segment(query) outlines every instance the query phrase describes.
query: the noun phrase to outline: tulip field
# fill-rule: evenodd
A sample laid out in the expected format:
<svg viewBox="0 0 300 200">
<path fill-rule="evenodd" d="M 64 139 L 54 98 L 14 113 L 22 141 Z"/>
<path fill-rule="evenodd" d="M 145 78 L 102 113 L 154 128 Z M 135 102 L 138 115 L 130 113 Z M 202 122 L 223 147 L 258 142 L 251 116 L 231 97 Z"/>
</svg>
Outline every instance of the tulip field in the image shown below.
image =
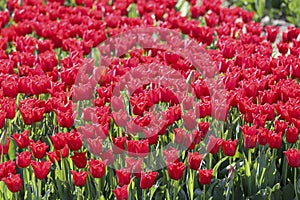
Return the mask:
<svg viewBox="0 0 300 200">
<path fill-rule="evenodd" d="M 0 199 L 6 200 L 87 199 L 91 200 L 130 199 L 157 200 L 212 199 L 256 200 L 266 199 L 291 200 L 300 198 L 300 151 L 299 147 L 300 119 L 300 28 L 292 25 L 286 28 L 259 22 L 255 12 L 233 6 L 227 7 L 221 0 L 7 0 L 1 0 L 0 9 Z"/>
</svg>

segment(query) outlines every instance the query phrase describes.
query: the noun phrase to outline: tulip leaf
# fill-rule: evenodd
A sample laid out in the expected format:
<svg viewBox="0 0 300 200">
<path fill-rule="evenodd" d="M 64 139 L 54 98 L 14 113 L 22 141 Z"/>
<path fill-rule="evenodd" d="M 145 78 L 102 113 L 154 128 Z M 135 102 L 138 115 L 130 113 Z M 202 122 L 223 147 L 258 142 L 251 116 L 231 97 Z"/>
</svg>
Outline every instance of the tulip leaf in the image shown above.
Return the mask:
<svg viewBox="0 0 300 200">
<path fill-rule="evenodd" d="M 220 166 L 224 161 L 228 159 L 227 155 L 226 157 L 225 157 L 218 161 L 218 163 L 214 166 L 213 171 L 213 176 L 216 176 L 217 171 Z"/>
</svg>

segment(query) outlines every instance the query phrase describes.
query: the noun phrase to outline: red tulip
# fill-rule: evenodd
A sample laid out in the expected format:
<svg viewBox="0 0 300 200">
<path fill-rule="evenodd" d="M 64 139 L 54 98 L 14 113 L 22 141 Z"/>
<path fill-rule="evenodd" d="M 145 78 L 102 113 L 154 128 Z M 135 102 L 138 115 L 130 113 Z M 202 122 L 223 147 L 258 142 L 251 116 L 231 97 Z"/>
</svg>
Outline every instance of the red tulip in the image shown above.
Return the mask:
<svg viewBox="0 0 300 200">
<path fill-rule="evenodd" d="M 291 167 L 295 167 L 296 168 L 300 167 L 300 150 L 293 149 L 289 149 L 286 151 L 284 151 L 284 153 L 286 156 L 288 163 Z"/>
<path fill-rule="evenodd" d="M 266 26 L 266 28 L 267 40 L 273 43 L 273 41 L 274 43 L 279 32 L 280 27 L 270 26 Z"/>
<path fill-rule="evenodd" d="M 60 150 L 56 150 L 53 152 L 47 152 L 48 157 L 51 162 L 53 163 L 60 161 L 60 154 L 56 152 Z"/>
<path fill-rule="evenodd" d="M 12 136 L 12 137 L 15 141 L 18 147 L 20 148 L 24 148 L 28 146 L 30 142 L 28 135 L 29 135 L 29 130 L 26 130 L 24 131 L 20 134 L 14 133 Z"/>
<path fill-rule="evenodd" d="M 21 152 L 16 158 L 16 163 L 19 168 L 26 168 L 30 165 L 31 161 L 31 153 L 27 151 L 25 152 Z"/>
<path fill-rule="evenodd" d="M 180 162 L 176 162 L 178 163 L 172 163 L 167 166 L 168 172 L 169 175 L 171 179 L 178 180 L 183 176 L 183 173 L 186 167 L 184 163 Z"/>
<path fill-rule="evenodd" d="M 266 145 L 268 142 L 268 137 L 270 133 L 270 131 L 268 129 L 264 128 L 259 128 L 258 131 L 257 138 L 258 144 L 262 145 Z"/>
<path fill-rule="evenodd" d="M 42 158 L 46 155 L 46 152 L 48 148 L 48 145 L 47 144 L 42 142 L 39 140 L 35 143 L 36 142 L 32 142 L 30 145 L 30 148 L 35 158 L 41 159 Z"/>
<path fill-rule="evenodd" d="M 55 150 L 60 150 L 64 148 L 67 142 L 66 143 L 65 134 L 63 133 L 57 133 L 59 134 L 51 135 L 50 137 L 52 141 L 53 147 L 54 145 Z"/>
<path fill-rule="evenodd" d="M 104 152 L 100 155 L 102 156 L 100 156 L 103 161 L 106 161 L 106 165 L 107 164 L 109 165 L 114 163 L 114 155 L 112 151 L 113 150 L 108 150 Z"/>
<path fill-rule="evenodd" d="M 42 180 L 46 178 L 49 172 L 51 166 L 51 162 L 49 161 L 41 161 L 37 162 L 35 161 L 31 161 L 31 165 L 34 171 L 35 177 L 38 179 Z"/>
<path fill-rule="evenodd" d="M 286 130 L 286 139 L 288 143 L 296 143 L 298 139 L 298 134 L 299 132 L 297 128 L 293 126 L 289 128 Z"/>
<path fill-rule="evenodd" d="M 21 176 L 20 178 L 20 174 L 9 174 L 9 176 L 5 178 L 2 179 L 2 181 L 4 181 L 9 190 L 14 193 L 14 192 L 18 192 L 18 191 L 22 190 L 22 185 L 23 187 Z"/>
<path fill-rule="evenodd" d="M 280 42 L 281 43 L 277 43 L 277 47 L 278 49 L 281 54 L 286 54 L 288 51 L 289 46 L 288 43 Z"/>
<path fill-rule="evenodd" d="M 88 147 L 89 150 L 92 154 L 96 155 L 100 155 L 100 154 L 102 151 L 102 141 L 101 137 L 98 137 L 94 139 L 89 138 L 87 139 Z"/>
<path fill-rule="evenodd" d="M 274 148 L 279 149 L 281 147 L 282 141 L 282 133 L 275 133 L 273 132 L 269 134 L 268 139 L 268 144 L 270 148 Z"/>
<path fill-rule="evenodd" d="M 196 117 L 196 116 L 193 110 L 189 110 L 183 117 L 184 127 L 189 130 L 191 130 L 195 128 L 197 124 Z"/>
<path fill-rule="evenodd" d="M 14 162 L 10 160 L 6 162 L 0 164 L 0 180 L 5 177 L 8 177 L 10 173 L 11 174 L 16 174 L 16 171 L 15 162 Z"/>
<path fill-rule="evenodd" d="M 85 185 L 86 183 L 86 179 L 88 175 L 88 173 L 86 172 L 82 172 L 84 171 L 79 170 L 79 172 L 78 172 L 71 170 L 71 172 L 73 176 L 74 185 L 77 186 L 79 186 L 80 187 Z"/>
<path fill-rule="evenodd" d="M 113 191 L 115 195 L 117 200 L 127 200 L 128 198 L 128 185 L 124 185 L 121 187 L 118 186 L 118 188 L 114 190 Z"/>
<path fill-rule="evenodd" d="M 168 148 L 170 149 L 163 150 L 165 151 L 163 152 L 165 157 L 166 163 L 168 165 L 175 162 L 178 162 L 178 152 L 180 152 L 176 149 L 172 147 Z"/>
<path fill-rule="evenodd" d="M 200 166 L 201 160 L 202 162 L 203 155 L 199 155 L 199 153 L 197 152 L 193 152 L 195 153 L 188 152 L 188 161 L 190 168 L 194 170 L 198 170 L 198 169 Z"/>
<path fill-rule="evenodd" d="M 4 144 L 4 146 L 0 144 L 0 154 L 6 155 L 8 153 L 10 142 L 10 138 L 8 138 L 6 144 Z"/>
<path fill-rule="evenodd" d="M 114 137 L 112 138 L 113 142 L 113 150 L 115 154 L 122 154 L 124 152 L 125 146 L 126 137 L 120 137 L 114 138 Z"/>
<path fill-rule="evenodd" d="M 148 153 L 149 144 L 147 139 L 145 140 L 127 140 L 127 145 L 128 155 L 131 156 L 136 156 L 143 157 L 147 155 Z"/>
<path fill-rule="evenodd" d="M 257 136 L 256 133 L 256 128 L 254 127 L 249 127 L 246 125 L 243 127 L 241 127 L 243 135 L 244 135 L 244 144 L 245 148 L 254 148 L 256 145 Z"/>
<path fill-rule="evenodd" d="M 89 169 L 90 173 L 93 178 L 100 178 L 104 176 L 105 172 L 105 163 L 99 160 L 97 160 L 91 159 L 91 161 L 90 159 L 88 163 L 89 165 Z"/>
<path fill-rule="evenodd" d="M 141 173 L 140 185 L 141 189 L 148 189 L 152 187 L 154 183 L 156 177 L 158 173 L 159 172 L 154 172 L 150 171 L 146 173 L 144 172 Z"/>
<path fill-rule="evenodd" d="M 74 130 L 72 131 L 66 135 L 67 142 L 69 147 L 72 151 L 76 151 L 80 149 L 82 146 L 82 140 L 80 136 L 76 130 Z"/>
<path fill-rule="evenodd" d="M 233 141 L 231 140 L 223 141 L 222 146 L 223 153 L 227 156 L 234 156 L 236 152 L 236 149 L 237 139 Z"/>
<path fill-rule="evenodd" d="M 220 138 L 216 138 L 212 135 L 211 134 L 209 141 L 207 145 L 207 151 L 210 153 L 215 154 L 219 151 L 221 144 L 222 146 L 223 140 Z"/>
<path fill-rule="evenodd" d="M 125 168 L 124 169 L 116 170 L 117 179 L 118 181 L 118 185 L 122 186 L 124 185 L 128 185 L 130 183 L 131 177 L 131 173 L 130 169 L 126 168 L 128 169 Z"/>
<path fill-rule="evenodd" d="M 71 156 L 71 158 L 76 167 L 81 168 L 85 168 L 86 164 L 87 164 L 86 153 L 87 152 L 74 152 L 74 154 L 75 155 Z"/>
<path fill-rule="evenodd" d="M 131 169 L 131 172 L 132 170 L 136 178 L 140 178 L 141 177 L 142 165 L 143 160 L 142 158 L 138 158 L 137 161 L 135 158 L 132 157 L 126 158 L 126 165 L 128 169 Z"/>
<path fill-rule="evenodd" d="M 199 175 L 199 180 L 200 184 L 204 185 L 205 184 L 209 184 L 211 183 L 212 175 L 212 171 L 213 171 L 212 169 L 208 170 L 203 170 L 199 169 L 198 171 Z"/>
<path fill-rule="evenodd" d="M 64 148 L 60 150 L 55 150 L 56 153 L 59 158 L 64 158 L 68 156 L 69 154 L 69 148 L 67 144 L 66 144 Z"/>
<path fill-rule="evenodd" d="M 174 131 L 174 142 L 178 144 L 180 144 L 184 142 L 185 135 L 185 131 L 184 130 L 179 128 L 175 128 Z"/>
</svg>

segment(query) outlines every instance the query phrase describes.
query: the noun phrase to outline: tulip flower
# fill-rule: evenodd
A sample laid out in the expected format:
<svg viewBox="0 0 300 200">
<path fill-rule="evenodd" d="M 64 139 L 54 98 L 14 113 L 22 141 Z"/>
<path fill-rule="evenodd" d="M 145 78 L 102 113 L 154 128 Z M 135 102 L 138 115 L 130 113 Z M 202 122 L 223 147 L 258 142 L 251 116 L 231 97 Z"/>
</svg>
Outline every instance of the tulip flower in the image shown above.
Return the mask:
<svg viewBox="0 0 300 200">
<path fill-rule="evenodd" d="M 51 135 L 50 137 L 53 145 L 56 150 L 60 150 L 64 148 L 67 142 L 66 143 L 65 134 L 63 133 L 57 133 L 59 134 Z"/>
<path fill-rule="evenodd" d="M 293 127 L 288 128 L 286 131 L 286 139 L 288 143 L 296 143 L 298 139 L 298 136 L 299 132 L 297 128 L 293 126 Z"/>
<path fill-rule="evenodd" d="M 117 200 L 127 200 L 128 198 L 128 185 L 122 185 L 124 186 L 120 187 L 119 186 L 115 189 L 113 191 L 115 195 Z"/>
<path fill-rule="evenodd" d="M 49 161 L 42 161 L 36 162 L 38 161 L 31 161 L 31 165 L 34 171 L 35 177 L 40 180 L 42 180 L 46 178 L 49 172 L 51 166 L 51 162 Z"/>
<path fill-rule="evenodd" d="M 29 134 L 29 130 L 26 130 L 24 131 L 20 134 L 14 133 L 12 136 L 12 137 L 15 141 L 17 145 L 19 148 L 23 148 L 27 147 L 30 143 L 29 136 L 28 138 Z"/>
<path fill-rule="evenodd" d="M 216 154 L 219 150 L 221 145 L 222 145 L 223 141 L 221 138 L 216 138 L 212 135 L 211 135 L 208 142 L 207 147 L 207 151 L 212 154 Z"/>
<path fill-rule="evenodd" d="M 156 177 L 158 173 L 159 172 L 155 172 L 149 171 L 147 173 L 143 172 L 141 174 L 140 185 L 141 189 L 148 189 L 152 187 L 154 183 Z"/>
<path fill-rule="evenodd" d="M 99 160 L 97 160 L 91 159 L 91 161 L 90 159 L 88 163 L 89 165 L 89 171 L 92 177 L 95 178 L 100 178 L 104 176 L 105 172 L 105 163 Z"/>
<path fill-rule="evenodd" d="M 72 151 L 76 151 L 80 149 L 82 146 L 82 140 L 79 134 L 75 131 L 72 131 L 66 135 L 67 143 L 69 147 Z"/>
<path fill-rule="evenodd" d="M 200 166 L 201 160 L 202 162 L 203 155 L 199 155 L 199 153 L 197 152 L 193 152 L 195 153 L 188 152 L 188 161 L 189 165 L 192 170 L 198 170 L 198 169 Z"/>
<path fill-rule="evenodd" d="M 199 180 L 200 184 L 204 185 L 205 184 L 210 184 L 212 177 L 212 171 L 213 171 L 212 169 L 208 170 L 204 170 L 200 169 L 198 170 L 199 176 Z"/>
<path fill-rule="evenodd" d="M 296 168 L 300 167 L 300 150 L 293 149 L 289 149 L 286 151 L 284 151 L 284 153 L 286 156 L 289 166 Z"/>
<path fill-rule="evenodd" d="M 25 152 L 21 152 L 16 158 L 16 165 L 20 168 L 27 168 L 31 163 L 31 153 L 27 151 Z"/>
<path fill-rule="evenodd" d="M 47 144 L 42 142 L 39 139 L 37 142 L 33 142 L 30 144 L 30 148 L 35 158 L 41 159 L 42 158 L 46 155 L 46 152 L 48 148 L 48 145 Z"/>
<path fill-rule="evenodd" d="M 222 146 L 223 153 L 227 156 L 234 156 L 236 152 L 236 149 L 237 139 L 235 140 L 232 141 L 232 140 L 223 141 Z"/>
<path fill-rule="evenodd" d="M 116 170 L 117 179 L 118 185 L 122 186 L 124 185 L 128 185 L 130 183 L 131 177 L 131 173 L 130 169 L 126 168 L 128 169 L 125 168 L 124 169 Z"/>
<path fill-rule="evenodd" d="M 167 166 L 168 172 L 169 175 L 171 179 L 178 180 L 183 176 L 183 173 L 186 167 L 184 163 L 180 162 L 176 162 L 178 163 L 172 163 Z"/>
<path fill-rule="evenodd" d="M 71 172 L 73 176 L 74 185 L 77 186 L 79 186 L 80 187 L 85 185 L 86 183 L 86 179 L 88 175 L 88 173 L 86 172 L 82 172 L 84 171 L 79 170 L 79 172 L 78 172 L 71 170 Z"/>
<path fill-rule="evenodd" d="M 5 178 L 2 179 L 2 181 L 4 181 L 7 187 L 10 191 L 14 193 L 19 191 L 22 190 L 23 186 L 22 180 L 20 176 L 20 174 L 9 174 L 9 176 Z"/>
<path fill-rule="evenodd" d="M 87 163 L 86 152 L 74 152 L 74 154 L 75 155 L 71 156 L 71 158 L 76 167 L 81 168 L 85 168 L 85 167 Z"/>
</svg>

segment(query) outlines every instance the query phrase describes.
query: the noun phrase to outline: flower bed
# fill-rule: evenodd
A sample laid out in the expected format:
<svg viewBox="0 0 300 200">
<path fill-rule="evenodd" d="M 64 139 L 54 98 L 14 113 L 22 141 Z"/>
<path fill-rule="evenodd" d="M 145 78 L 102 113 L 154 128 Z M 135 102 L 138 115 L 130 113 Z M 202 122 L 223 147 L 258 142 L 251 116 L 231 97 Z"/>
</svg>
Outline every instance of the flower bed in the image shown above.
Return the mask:
<svg viewBox="0 0 300 200">
<path fill-rule="evenodd" d="M 0 86 L 0 146 L 0 193 L 1 199 L 245 199 L 297 199 L 300 191 L 298 177 L 300 162 L 299 140 L 300 118 L 299 101 L 300 55 L 299 28 L 290 27 L 279 36 L 279 27 L 265 26 L 251 20 L 254 14 L 237 7 L 231 8 L 222 7 L 219 0 L 204 0 L 199 6 L 194 0 L 177 2 L 173 0 L 155 1 L 138 0 L 134 1 L 79 0 L 65 2 L 61 0 L 24 0 L 21 6 L 17 0 L 8 0 L 6 4 L 7 10 L 0 12 Z"/>
</svg>

